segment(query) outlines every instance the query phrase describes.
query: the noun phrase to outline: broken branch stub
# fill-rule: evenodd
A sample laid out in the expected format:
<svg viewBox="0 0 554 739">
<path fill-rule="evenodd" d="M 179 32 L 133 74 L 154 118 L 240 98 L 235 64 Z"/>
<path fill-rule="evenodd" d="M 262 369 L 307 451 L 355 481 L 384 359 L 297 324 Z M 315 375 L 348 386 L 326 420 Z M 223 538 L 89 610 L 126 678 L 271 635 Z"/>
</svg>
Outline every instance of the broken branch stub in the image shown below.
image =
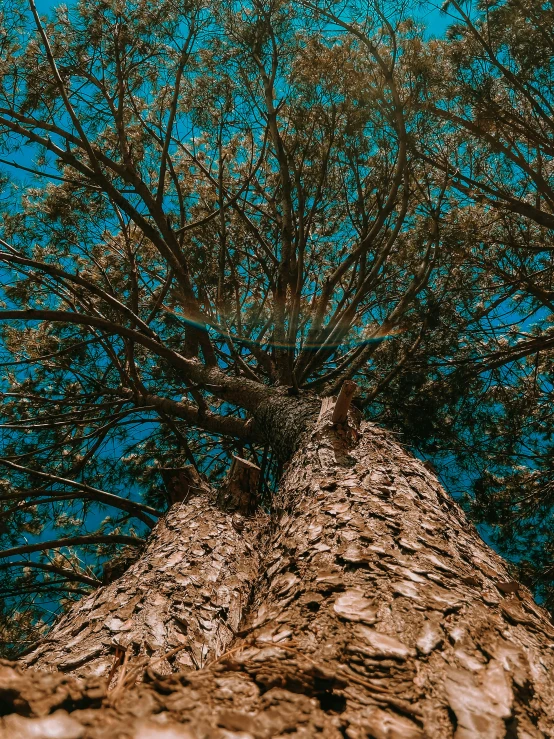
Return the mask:
<svg viewBox="0 0 554 739">
<path fill-rule="evenodd" d="M 119 553 L 103 564 L 102 581 L 102 585 L 107 585 L 118 579 L 138 560 L 142 553 L 142 549 L 128 547 L 124 547 Z"/>
<path fill-rule="evenodd" d="M 323 398 L 319 416 L 319 420 L 331 412 L 331 421 L 332 425 L 343 424 L 347 421 L 352 400 L 358 388 L 357 384 L 350 380 L 346 380 L 342 386 L 338 397 L 332 396 Z"/>
<path fill-rule="evenodd" d="M 332 424 L 341 424 L 346 422 L 348 417 L 348 413 L 352 399 L 358 387 L 356 383 L 350 380 L 345 380 L 342 386 L 336 403 L 333 411 L 332 420 Z"/>
<path fill-rule="evenodd" d="M 321 408 L 318 419 L 320 421 L 329 413 L 331 413 L 335 405 L 337 400 L 336 396 L 330 396 L 322 398 Z"/>
<path fill-rule="evenodd" d="M 192 465 L 188 465 L 181 468 L 160 468 L 160 472 L 165 488 L 169 505 L 188 500 L 193 495 L 199 492 L 203 489 L 202 479 Z"/>
<path fill-rule="evenodd" d="M 248 515 L 254 511 L 257 505 L 258 492 L 260 475 L 260 468 L 253 463 L 233 454 L 233 460 L 227 477 L 219 490 L 217 503 L 225 510 L 236 511 L 244 515 Z"/>
</svg>

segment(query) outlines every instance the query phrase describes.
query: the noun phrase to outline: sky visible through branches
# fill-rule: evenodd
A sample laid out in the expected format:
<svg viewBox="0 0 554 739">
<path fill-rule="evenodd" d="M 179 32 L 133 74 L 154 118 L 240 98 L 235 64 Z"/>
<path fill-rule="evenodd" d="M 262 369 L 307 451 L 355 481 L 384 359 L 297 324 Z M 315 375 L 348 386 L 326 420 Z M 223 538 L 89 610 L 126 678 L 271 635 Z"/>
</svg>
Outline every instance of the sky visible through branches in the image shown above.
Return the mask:
<svg viewBox="0 0 554 739">
<path fill-rule="evenodd" d="M 16 47 L 3 82 L 3 158 L 10 158 L 2 245 L 4 368 L 6 421 L 3 425 L 6 505 L 19 496 L 4 534 L 6 555 L 40 556 L 23 548 L 73 532 L 141 537 L 165 507 L 157 467 L 196 463 L 216 481 L 235 452 L 264 466 L 264 479 L 276 479 L 281 461 L 255 422 L 260 397 L 268 392 L 335 394 L 346 377 L 360 380 L 359 406 L 437 466 L 451 492 L 487 490 L 485 520 L 502 524 L 500 510 L 512 504 L 501 476 L 507 473 L 516 492 L 520 471 L 528 482 L 543 463 L 548 487 L 548 450 L 540 450 L 541 434 L 549 435 L 545 399 L 553 391 L 548 375 L 549 322 L 552 311 L 548 240 L 540 224 L 548 221 L 548 142 L 537 158 L 529 141 L 542 143 L 543 128 L 533 129 L 537 101 L 525 122 L 518 118 L 522 106 L 509 85 L 525 100 L 529 94 L 487 47 L 492 79 L 479 80 L 480 36 L 470 23 L 462 44 L 454 29 L 443 44 L 450 17 L 426 4 L 413 13 L 428 33 L 400 15 L 394 31 L 379 8 L 360 25 L 348 25 L 350 4 L 340 18 L 306 0 L 301 9 L 244 11 L 224 2 L 215 12 L 200 5 L 167 21 L 148 0 L 82 7 L 73 24 L 61 14 L 50 30 L 60 71 L 48 56 L 44 31 L 21 53 Z M 46 494 L 54 497 L 32 519 L 26 495 Z M 198 42 L 191 60 L 181 48 L 190 21 Z M 87 576 L 100 574 L 85 545 L 78 565 Z M 514 105 L 504 119 L 494 107 L 498 99 Z M 48 14 L 58 3 L 38 1 L 38 15 Z M 527 515 L 527 533 L 536 540 L 534 511 Z M 516 131 L 502 140 L 498 121 Z M 533 82 L 535 60 L 524 59 Z M 117 499 L 116 514 L 102 518 Z M 531 153 L 521 155 L 520 135 Z M 75 485 L 84 494 L 76 505 Z M 546 194 L 534 198 L 537 183 Z"/>
<path fill-rule="evenodd" d="M 437 8 L 427 5 L 416 15 L 426 27 L 428 37 L 439 37 L 443 35 L 449 22 L 448 17 Z M 155 428 L 155 424 L 147 419 L 134 418 L 133 423 L 133 443 L 137 444 L 141 439 L 146 440 Z M 15 160 L 19 166 L 34 168 L 35 164 L 35 151 L 33 146 L 25 146 L 17 152 Z M 26 542 L 30 544 L 37 542 L 50 540 L 55 538 L 56 528 L 47 524 L 37 536 L 29 531 L 25 537 Z M 104 514 L 97 510 L 91 512 L 85 517 L 82 527 L 84 534 L 96 531 L 102 520 Z M 60 6 L 59 0 L 36 0 L 36 6 L 38 13 L 46 19 L 54 8 Z M 4 163 L 5 169 L 15 181 L 24 181 L 33 175 L 27 175 L 23 170 L 14 168 Z M 113 458 L 123 457 L 126 450 L 118 445 L 112 437 L 109 455 Z M 15 375 L 23 377 L 31 370 L 24 368 L 13 368 Z M 137 524 L 134 529 L 139 536 L 146 533 L 145 528 Z M 47 613 L 49 602 L 47 597 L 39 600 Z M 140 498 L 139 486 L 135 492 L 127 490 L 132 498 Z M 213 449 L 213 462 L 216 466 L 219 456 L 218 449 Z M 87 563 L 86 553 L 81 565 L 86 569 Z M 213 465 L 205 463 L 203 468 L 207 471 Z M 487 527 L 482 527 L 482 533 L 487 537 Z M 71 7 L 71 2 L 66 6 Z M 0 272 L 4 272 L 3 266 Z M 391 339 L 395 340 L 392 334 Z"/>
</svg>

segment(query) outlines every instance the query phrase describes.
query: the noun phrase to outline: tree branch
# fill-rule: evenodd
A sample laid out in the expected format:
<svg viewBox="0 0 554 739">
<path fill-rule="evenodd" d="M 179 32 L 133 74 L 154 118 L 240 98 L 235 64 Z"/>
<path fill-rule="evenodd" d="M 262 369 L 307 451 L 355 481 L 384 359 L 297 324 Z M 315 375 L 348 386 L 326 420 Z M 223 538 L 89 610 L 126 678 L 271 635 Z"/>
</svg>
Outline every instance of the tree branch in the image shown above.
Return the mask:
<svg viewBox="0 0 554 739">
<path fill-rule="evenodd" d="M 29 567 L 61 575 L 67 580 L 85 583 L 94 587 L 98 587 L 102 584 L 100 580 L 60 567 L 51 564 L 22 560 L 20 561 L 13 561 L 0 563 L 0 570 L 4 570 L 13 567 Z"/>
<path fill-rule="evenodd" d="M 132 501 L 90 486 L 84 483 L 79 482 L 49 473 L 32 469 L 1 458 L 0 459 L 0 465 L 7 467 L 14 470 L 56 483 L 61 484 L 78 489 L 98 501 L 127 512 L 131 514 L 152 528 L 156 522 L 149 516 L 152 515 L 158 517 L 163 513 L 151 507 L 140 503 L 136 503 Z"/>
<path fill-rule="evenodd" d="M 105 544 L 113 543 L 139 547 L 144 544 L 144 540 L 140 538 L 132 536 L 118 534 L 104 535 L 92 535 L 66 537 L 54 540 L 29 544 L 0 551 L 0 558 L 28 553 L 78 545 Z"/>
</svg>

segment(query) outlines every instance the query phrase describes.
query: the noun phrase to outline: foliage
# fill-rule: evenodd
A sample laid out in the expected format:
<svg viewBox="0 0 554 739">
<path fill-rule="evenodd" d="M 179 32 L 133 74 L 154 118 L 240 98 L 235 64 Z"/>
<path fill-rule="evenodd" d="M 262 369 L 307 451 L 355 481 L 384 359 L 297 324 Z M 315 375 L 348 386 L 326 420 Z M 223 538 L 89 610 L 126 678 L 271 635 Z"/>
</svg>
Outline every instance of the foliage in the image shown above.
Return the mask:
<svg viewBox="0 0 554 739">
<path fill-rule="evenodd" d="M 452 1 L 444 7 L 452 22 L 446 38 L 411 50 L 413 64 L 424 101 L 416 146 L 421 158 L 449 177 L 448 221 L 442 231 L 448 246 L 467 275 L 476 280 L 473 309 L 462 299 L 474 317 L 453 366 L 461 382 L 467 382 L 466 397 L 458 403 L 456 412 L 449 411 L 452 445 L 442 445 L 474 482 L 467 506 L 476 519 L 490 526 L 495 543 L 517 563 L 521 575 L 551 608 L 554 604 L 552 503 L 551 492 L 553 438 L 550 407 L 552 402 L 553 240 L 554 170 L 551 165 L 554 142 L 554 101 L 552 94 L 554 40 L 550 32 L 554 11 L 552 4 L 518 0 L 472 3 Z"/>
</svg>

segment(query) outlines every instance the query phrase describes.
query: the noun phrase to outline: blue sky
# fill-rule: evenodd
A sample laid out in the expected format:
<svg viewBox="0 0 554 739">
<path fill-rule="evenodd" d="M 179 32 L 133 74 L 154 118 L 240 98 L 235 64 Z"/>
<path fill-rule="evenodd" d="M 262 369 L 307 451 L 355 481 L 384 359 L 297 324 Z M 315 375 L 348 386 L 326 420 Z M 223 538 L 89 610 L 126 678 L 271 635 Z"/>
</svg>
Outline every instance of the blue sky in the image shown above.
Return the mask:
<svg viewBox="0 0 554 739">
<path fill-rule="evenodd" d="M 438 6 L 435 6 L 434 3 L 429 3 L 428 7 L 424 7 L 414 14 L 419 19 L 423 20 L 427 27 L 429 35 L 438 37 L 443 35 L 446 28 L 449 22 L 448 16 L 440 11 Z M 35 0 L 36 6 L 40 14 L 47 14 L 51 9 L 60 4 L 70 5 L 74 4 L 72 0 L 68 0 L 68 2 L 60 2 L 60 0 Z"/>
</svg>

